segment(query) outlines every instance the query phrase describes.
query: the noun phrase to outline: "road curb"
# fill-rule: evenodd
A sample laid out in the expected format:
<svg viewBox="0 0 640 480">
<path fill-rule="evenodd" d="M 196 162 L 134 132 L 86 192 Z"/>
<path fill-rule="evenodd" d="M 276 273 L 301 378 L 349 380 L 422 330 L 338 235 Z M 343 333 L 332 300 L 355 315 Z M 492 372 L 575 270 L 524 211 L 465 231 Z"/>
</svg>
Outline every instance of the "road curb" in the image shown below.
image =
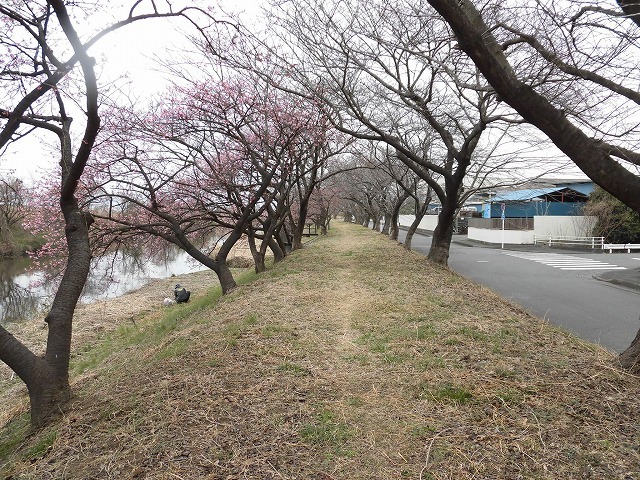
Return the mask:
<svg viewBox="0 0 640 480">
<path fill-rule="evenodd" d="M 640 290 L 640 286 L 638 283 L 621 279 L 616 279 L 614 278 L 610 279 L 606 279 L 596 276 L 594 276 L 595 279 L 604 282 L 633 289 L 638 290 Z"/>
</svg>

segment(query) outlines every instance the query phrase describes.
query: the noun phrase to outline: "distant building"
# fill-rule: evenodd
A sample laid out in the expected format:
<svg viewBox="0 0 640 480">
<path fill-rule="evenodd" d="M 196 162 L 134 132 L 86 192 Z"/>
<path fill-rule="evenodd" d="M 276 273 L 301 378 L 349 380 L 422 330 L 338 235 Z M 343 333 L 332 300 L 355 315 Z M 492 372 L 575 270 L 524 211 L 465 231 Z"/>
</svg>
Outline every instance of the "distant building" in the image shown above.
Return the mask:
<svg viewBox="0 0 640 480">
<path fill-rule="evenodd" d="M 483 218 L 501 218 L 504 213 L 504 218 L 532 218 L 536 216 L 573 216 L 582 215 L 582 209 L 594 187 L 593 181 L 564 181 L 555 185 L 501 192 L 497 192 L 485 198 L 482 207 Z M 550 183 L 550 180 L 543 183 Z"/>
</svg>

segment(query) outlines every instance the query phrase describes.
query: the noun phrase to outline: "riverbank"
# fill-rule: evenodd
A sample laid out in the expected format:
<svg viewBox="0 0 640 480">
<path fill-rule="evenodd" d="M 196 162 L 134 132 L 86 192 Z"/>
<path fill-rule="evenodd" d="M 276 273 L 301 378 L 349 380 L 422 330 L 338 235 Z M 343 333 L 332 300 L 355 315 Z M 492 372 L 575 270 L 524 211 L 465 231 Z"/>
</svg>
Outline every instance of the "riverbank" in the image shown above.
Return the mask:
<svg viewBox="0 0 640 480">
<path fill-rule="evenodd" d="M 64 418 L 36 436 L 23 439 L 25 400 L 15 402 L 15 391 L 0 400 L 11 411 L 2 413 L 0 443 L 1 474 L 15 478 L 164 478 L 357 480 L 362 479 L 581 478 L 622 479 L 640 477 L 639 379 L 615 369 L 613 353 L 550 326 L 485 289 L 450 272 L 430 266 L 424 258 L 358 226 L 339 223 L 325 236 L 218 301 L 204 277 L 200 290 L 195 292 L 197 275 L 178 279 L 194 290 L 191 305 L 165 308 L 158 304 L 177 281 L 150 287 L 146 300 L 141 291 L 114 300 L 110 315 L 96 305 L 79 314 L 72 373 L 75 398 Z"/>
<path fill-rule="evenodd" d="M 28 233 L 19 227 L 13 227 L 7 232 L 2 232 L 2 236 L 0 236 L 0 259 L 5 258 L 12 258 L 26 255 L 26 252 L 38 250 L 44 244 L 44 240 L 40 237 L 37 237 Z"/>
</svg>

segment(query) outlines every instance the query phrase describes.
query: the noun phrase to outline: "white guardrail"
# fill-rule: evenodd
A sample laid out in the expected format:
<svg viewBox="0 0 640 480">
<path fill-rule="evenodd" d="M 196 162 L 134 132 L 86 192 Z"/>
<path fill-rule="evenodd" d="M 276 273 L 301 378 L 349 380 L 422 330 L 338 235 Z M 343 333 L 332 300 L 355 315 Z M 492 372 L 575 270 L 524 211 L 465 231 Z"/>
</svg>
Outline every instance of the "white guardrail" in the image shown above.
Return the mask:
<svg viewBox="0 0 640 480">
<path fill-rule="evenodd" d="M 631 253 L 632 250 L 640 250 L 640 244 L 603 244 L 603 249 L 608 249 L 610 254 L 611 253 L 615 250 L 627 250 L 627 253 Z"/>
<path fill-rule="evenodd" d="M 542 244 L 551 246 L 556 245 L 568 245 L 589 247 L 593 249 L 598 248 L 609 251 L 611 253 L 615 250 L 626 250 L 628 254 L 633 250 L 640 250 L 640 244 L 618 244 L 604 243 L 604 237 L 587 237 L 565 236 L 539 235 L 534 235 L 534 244 Z"/>
<path fill-rule="evenodd" d="M 589 247 L 593 249 L 598 248 L 602 248 L 604 244 L 604 237 L 588 237 L 566 236 L 540 235 L 534 234 L 534 244 L 545 244 L 550 246 L 557 245 L 568 245 Z"/>
</svg>

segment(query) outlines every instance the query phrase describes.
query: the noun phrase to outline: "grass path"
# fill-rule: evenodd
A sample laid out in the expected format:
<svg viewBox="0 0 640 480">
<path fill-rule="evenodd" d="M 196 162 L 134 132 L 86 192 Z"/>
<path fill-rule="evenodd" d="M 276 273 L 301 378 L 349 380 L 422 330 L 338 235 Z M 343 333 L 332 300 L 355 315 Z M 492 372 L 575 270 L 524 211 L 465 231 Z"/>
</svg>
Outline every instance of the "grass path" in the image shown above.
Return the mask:
<svg viewBox="0 0 640 480">
<path fill-rule="evenodd" d="M 143 319 L 109 333 L 101 342 L 77 355 L 74 365 L 76 399 L 62 421 L 22 444 L 15 454 L 6 456 L 2 473 L 13 478 L 278 479 L 332 480 L 387 479 L 640 479 L 640 391 L 638 379 L 615 370 L 611 353 L 550 326 L 481 287 L 446 270 L 435 268 L 418 254 L 408 252 L 385 237 L 353 225 L 338 223 L 324 236 L 218 302 L 201 292 L 187 309 L 180 306 L 149 311 Z M 19 416 L 5 426 L 2 440 L 5 444 L 19 433 Z"/>
</svg>

